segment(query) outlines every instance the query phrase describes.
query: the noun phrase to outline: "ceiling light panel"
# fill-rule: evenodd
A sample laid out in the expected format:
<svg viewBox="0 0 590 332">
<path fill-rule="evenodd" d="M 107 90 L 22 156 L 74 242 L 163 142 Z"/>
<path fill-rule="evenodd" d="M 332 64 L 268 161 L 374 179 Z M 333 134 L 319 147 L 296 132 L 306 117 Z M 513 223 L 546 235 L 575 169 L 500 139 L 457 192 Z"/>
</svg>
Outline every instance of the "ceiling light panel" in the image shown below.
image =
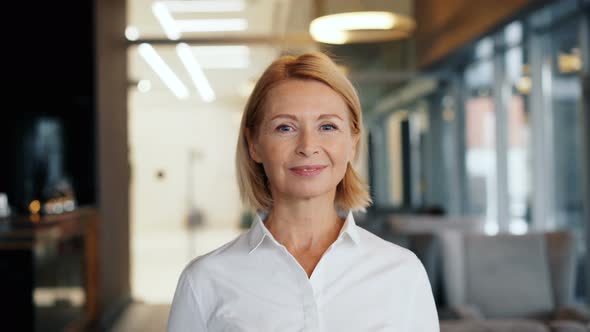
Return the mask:
<svg viewBox="0 0 590 332">
<path fill-rule="evenodd" d="M 167 37 L 172 40 L 177 40 L 181 37 L 181 33 L 174 18 L 172 16 L 170 12 L 164 3 L 160 2 L 155 2 L 152 6 L 152 11 L 154 15 L 158 20 Z"/>
<path fill-rule="evenodd" d="M 190 46 L 185 43 L 179 43 L 176 48 L 177 53 L 184 65 L 200 95 L 205 102 L 211 102 L 215 100 L 215 94 L 199 63 L 195 58 Z"/>
<path fill-rule="evenodd" d="M 173 71 L 159 55 L 151 45 L 146 43 L 141 43 L 138 48 L 138 51 L 140 55 L 158 75 L 162 81 L 179 99 L 183 99 L 189 97 L 189 92 L 187 88 Z"/>
</svg>

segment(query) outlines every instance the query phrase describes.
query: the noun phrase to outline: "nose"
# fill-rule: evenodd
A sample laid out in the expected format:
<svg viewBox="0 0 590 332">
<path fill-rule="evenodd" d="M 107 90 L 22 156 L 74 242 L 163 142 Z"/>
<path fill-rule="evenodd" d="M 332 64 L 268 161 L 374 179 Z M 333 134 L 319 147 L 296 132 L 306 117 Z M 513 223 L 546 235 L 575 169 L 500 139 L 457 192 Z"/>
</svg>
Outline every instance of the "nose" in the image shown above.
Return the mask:
<svg viewBox="0 0 590 332">
<path fill-rule="evenodd" d="M 317 135 L 312 131 L 314 130 L 306 129 L 301 131 L 299 137 L 296 151 L 297 155 L 307 157 L 314 155 L 319 153 L 319 147 L 318 143 L 319 143 Z"/>
</svg>

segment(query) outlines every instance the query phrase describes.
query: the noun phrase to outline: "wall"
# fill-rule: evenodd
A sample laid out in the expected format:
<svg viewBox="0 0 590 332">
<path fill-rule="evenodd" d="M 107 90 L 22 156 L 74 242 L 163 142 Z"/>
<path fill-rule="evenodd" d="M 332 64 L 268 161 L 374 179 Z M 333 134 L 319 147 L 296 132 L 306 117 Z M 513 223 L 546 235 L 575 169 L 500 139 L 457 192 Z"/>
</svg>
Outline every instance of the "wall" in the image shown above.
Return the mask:
<svg viewBox="0 0 590 332">
<path fill-rule="evenodd" d="M 189 206 L 191 205 L 203 211 L 206 225 L 218 227 L 238 225 L 240 221 L 241 205 L 235 175 L 235 149 L 237 141 L 241 106 L 200 105 L 176 103 L 168 107 L 139 105 L 135 103 L 132 92 L 130 102 L 129 134 L 133 175 L 133 202 L 132 207 L 134 224 L 167 224 L 174 228 L 185 224 Z M 192 203 L 186 200 L 192 196 Z M 193 162 L 189 162 L 192 154 Z M 157 172 L 162 172 L 160 178 Z"/>
<path fill-rule="evenodd" d="M 99 287 L 99 308 L 102 327 L 110 325 L 122 308 L 130 299 L 129 214 L 129 173 L 127 131 L 127 63 L 126 41 L 124 35 L 126 24 L 126 0 L 101 0 L 95 2 L 96 78 L 98 145 L 98 195 L 99 217 L 98 231 L 99 257 L 98 277 Z"/>
</svg>

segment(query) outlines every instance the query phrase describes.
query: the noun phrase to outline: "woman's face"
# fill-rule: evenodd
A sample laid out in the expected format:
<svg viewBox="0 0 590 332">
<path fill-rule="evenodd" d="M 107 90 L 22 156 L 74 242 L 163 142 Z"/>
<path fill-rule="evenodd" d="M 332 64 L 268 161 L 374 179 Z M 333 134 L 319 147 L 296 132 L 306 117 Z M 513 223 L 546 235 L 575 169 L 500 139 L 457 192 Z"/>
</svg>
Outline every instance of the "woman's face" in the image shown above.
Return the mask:
<svg viewBox="0 0 590 332">
<path fill-rule="evenodd" d="M 334 195 L 337 186 L 344 176 L 348 163 L 354 156 L 358 135 L 352 135 L 349 110 L 343 98 L 325 84 L 312 80 L 286 80 L 270 90 L 266 101 L 263 119 L 256 136 L 249 140 L 250 155 L 257 163 L 262 163 L 270 184 L 273 199 L 307 199 L 323 195 Z"/>
</svg>

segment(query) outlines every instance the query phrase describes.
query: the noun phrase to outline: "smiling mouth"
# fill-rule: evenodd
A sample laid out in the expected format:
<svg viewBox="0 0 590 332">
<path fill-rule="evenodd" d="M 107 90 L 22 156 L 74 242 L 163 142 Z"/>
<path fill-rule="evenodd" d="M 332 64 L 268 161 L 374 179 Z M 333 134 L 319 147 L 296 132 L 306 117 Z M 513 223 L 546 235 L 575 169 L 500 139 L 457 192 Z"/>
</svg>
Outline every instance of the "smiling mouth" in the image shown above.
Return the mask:
<svg viewBox="0 0 590 332">
<path fill-rule="evenodd" d="M 290 168 L 291 171 L 297 175 L 302 176 L 313 176 L 321 173 L 326 167 L 326 166 L 315 165 L 311 165 L 309 166 L 303 166 Z"/>
</svg>

